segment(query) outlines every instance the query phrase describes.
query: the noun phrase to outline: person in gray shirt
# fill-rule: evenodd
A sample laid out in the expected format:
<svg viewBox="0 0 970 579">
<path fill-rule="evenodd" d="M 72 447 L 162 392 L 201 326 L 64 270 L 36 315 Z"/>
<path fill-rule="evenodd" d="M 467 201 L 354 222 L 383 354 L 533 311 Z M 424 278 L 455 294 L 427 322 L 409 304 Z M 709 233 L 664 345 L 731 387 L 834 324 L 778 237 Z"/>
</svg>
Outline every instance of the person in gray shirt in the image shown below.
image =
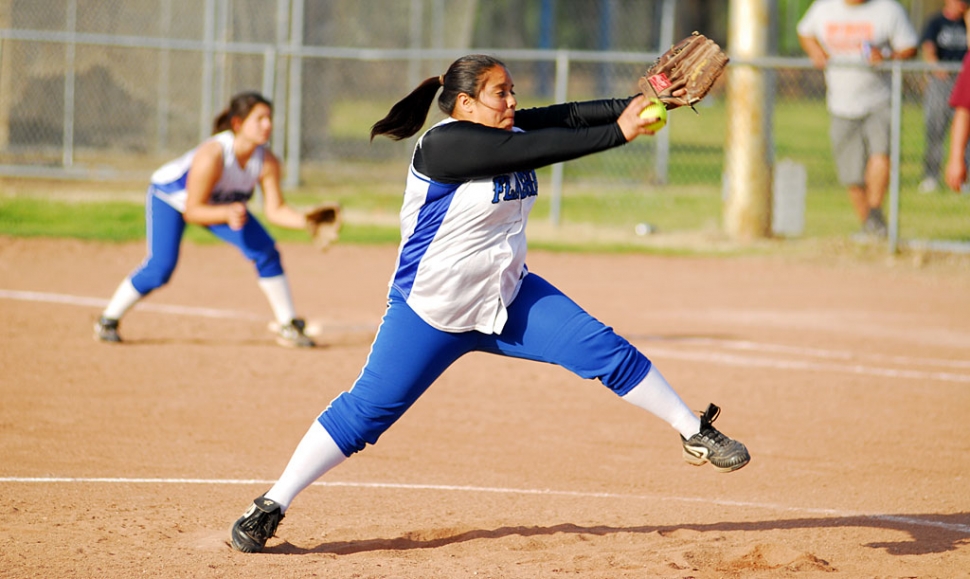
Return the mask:
<svg viewBox="0 0 970 579">
<path fill-rule="evenodd" d="M 851 203 L 862 225 L 861 235 L 879 237 L 887 236 L 887 226 L 881 206 L 888 188 L 890 171 L 891 87 L 886 74 L 878 71 L 873 67 L 887 60 L 912 58 L 916 54 L 918 37 L 903 7 L 895 0 L 815 0 L 797 26 L 800 44 L 816 67 L 825 71 L 827 108 L 831 116 L 830 135 L 839 180 L 847 189 Z"/>
</svg>

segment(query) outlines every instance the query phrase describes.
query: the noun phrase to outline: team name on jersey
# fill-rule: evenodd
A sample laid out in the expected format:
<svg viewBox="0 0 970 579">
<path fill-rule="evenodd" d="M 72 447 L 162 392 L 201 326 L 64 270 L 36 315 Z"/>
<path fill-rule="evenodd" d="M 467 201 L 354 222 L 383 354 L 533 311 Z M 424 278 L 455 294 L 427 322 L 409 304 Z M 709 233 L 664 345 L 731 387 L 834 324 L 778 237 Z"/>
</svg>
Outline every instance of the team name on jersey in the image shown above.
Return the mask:
<svg viewBox="0 0 970 579">
<path fill-rule="evenodd" d="M 210 195 L 209 204 L 216 205 L 229 204 L 237 202 L 246 202 L 252 197 L 254 190 L 248 191 L 213 191 Z"/>
<path fill-rule="evenodd" d="M 493 178 L 493 193 L 492 203 L 496 204 L 502 201 L 509 201 L 528 198 L 528 197 L 537 196 L 538 192 L 537 180 L 535 171 L 518 172 L 517 173 L 497 176 Z"/>
</svg>

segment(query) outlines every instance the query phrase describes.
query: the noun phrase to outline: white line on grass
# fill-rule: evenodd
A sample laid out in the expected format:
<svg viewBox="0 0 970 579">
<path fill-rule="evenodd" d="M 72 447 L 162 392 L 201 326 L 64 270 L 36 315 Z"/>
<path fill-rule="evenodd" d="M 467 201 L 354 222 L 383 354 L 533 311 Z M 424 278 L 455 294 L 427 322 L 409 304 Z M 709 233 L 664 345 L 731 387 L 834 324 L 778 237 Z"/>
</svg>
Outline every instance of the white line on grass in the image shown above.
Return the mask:
<svg viewBox="0 0 970 579">
<path fill-rule="evenodd" d="M 589 492 L 546 489 L 529 489 L 473 486 L 337 481 L 317 481 L 311 486 L 409 490 L 423 490 L 521 495 L 562 496 L 567 497 L 654 501 L 658 500 L 708 504 L 745 508 L 757 508 L 774 511 L 848 518 L 857 517 L 907 525 L 929 527 L 970 535 L 970 525 L 950 523 L 900 515 L 887 515 L 806 507 L 795 507 L 770 503 L 712 499 L 697 497 L 680 497 L 664 495 L 640 495 L 604 492 Z M 0 477 L 0 483 L 89 483 L 112 484 L 188 484 L 211 485 L 272 485 L 276 481 L 255 479 L 197 479 L 175 478 L 123 478 L 101 477 L 82 478 L 72 477 Z"/>
</svg>

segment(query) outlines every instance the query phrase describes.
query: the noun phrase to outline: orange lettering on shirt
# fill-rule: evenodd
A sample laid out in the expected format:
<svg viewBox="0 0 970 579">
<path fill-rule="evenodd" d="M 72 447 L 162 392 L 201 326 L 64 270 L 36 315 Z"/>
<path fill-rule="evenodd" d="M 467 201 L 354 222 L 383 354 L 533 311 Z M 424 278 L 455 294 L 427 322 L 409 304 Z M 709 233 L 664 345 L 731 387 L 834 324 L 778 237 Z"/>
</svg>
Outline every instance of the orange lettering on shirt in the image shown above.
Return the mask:
<svg viewBox="0 0 970 579">
<path fill-rule="evenodd" d="M 864 42 L 872 42 L 874 35 L 874 28 L 871 22 L 829 22 L 825 24 L 823 38 L 825 47 L 830 55 L 851 54 L 857 54 L 861 51 Z"/>
</svg>

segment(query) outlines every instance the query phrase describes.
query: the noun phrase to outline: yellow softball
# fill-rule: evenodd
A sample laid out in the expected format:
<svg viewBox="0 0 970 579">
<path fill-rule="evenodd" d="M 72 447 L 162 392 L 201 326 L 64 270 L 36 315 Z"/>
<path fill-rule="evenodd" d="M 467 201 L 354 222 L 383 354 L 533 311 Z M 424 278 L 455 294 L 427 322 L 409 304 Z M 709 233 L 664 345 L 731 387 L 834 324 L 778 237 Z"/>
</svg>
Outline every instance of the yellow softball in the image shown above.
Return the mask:
<svg viewBox="0 0 970 579">
<path fill-rule="evenodd" d="M 659 99 L 653 98 L 648 106 L 641 111 L 640 117 L 644 119 L 653 118 L 657 118 L 658 120 L 645 127 L 648 130 L 654 132 L 658 131 L 666 125 L 667 119 L 667 111 L 665 106 Z"/>
</svg>

